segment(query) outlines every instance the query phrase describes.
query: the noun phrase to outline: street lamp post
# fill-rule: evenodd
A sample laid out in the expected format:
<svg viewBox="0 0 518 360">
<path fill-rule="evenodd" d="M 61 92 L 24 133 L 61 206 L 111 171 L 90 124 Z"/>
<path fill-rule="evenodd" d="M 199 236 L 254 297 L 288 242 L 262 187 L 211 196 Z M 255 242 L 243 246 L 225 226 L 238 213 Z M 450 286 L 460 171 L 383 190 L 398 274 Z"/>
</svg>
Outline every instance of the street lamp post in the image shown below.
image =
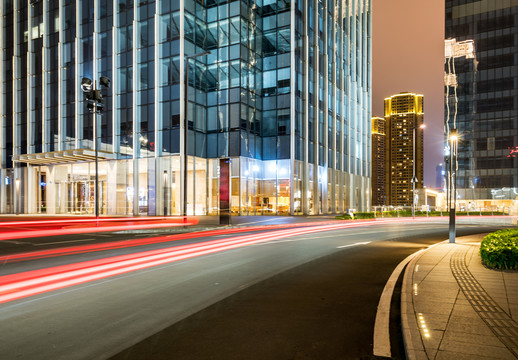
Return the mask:
<svg viewBox="0 0 518 360">
<path fill-rule="evenodd" d="M 456 231 L 455 227 L 456 215 L 456 183 L 457 161 L 457 150 L 458 138 L 457 129 L 453 128 L 450 132 L 449 140 L 450 142 L 450 158 L 449 187 L 449 207 L 450 205 L 449 214 L 449 243 L 455 243 Z"/>
<path fill-rule="evenodd" d="M 88 109 L 93 113 L 93 135 L 95 159 L 95 175 L 94 190 L 95 216 L 97 220 L 99 216 L 99 182 L 98 159 L 98 127 L 97 114 L 100 114 L 104 110 L 102 93 L 100 89 L 97 89 L 97 81 L 94 81 L 92 87 L 92 80 L 83 76 L 81 83 L 81 87 L 86 96 Z M 99 85 L 109 88 L 110 86 L 111 80 L 105 76 L 101 76 L 99 80 Z"/>
<path fill-rule="evenodd" d="M 190 59 L 207 55 L 211 53 L 209 50 L 205 52 L 191 55 L 185 57 L 185 67 L 184 96 L 184 123 L 183 146 L 184 150 L 183 169 L 184 178 L 183 179 L 183 212 L 184 220 L 186 220 L 187 212 L 187 189 L 188 161 L 187 151 L 188 149 L 187 145 L 188 133 L 188 121 L 187 117 L 188 113 L 188 99 L 189 77 L 189 61 Z"/>
<path fill-rule="evenodd" d="M 422 124 L 418 127 L 417 122 L 413 128 L 413 160 L 412 164 L 413 166 L 412 187 L 412 218 L 416 217 L 415 216 L 415 196 L 416 184 L 418 180 L 416 176 L 416 133 L 418 128 L 422 129 L 426 128 L 424 124 Z"/>
</svg>

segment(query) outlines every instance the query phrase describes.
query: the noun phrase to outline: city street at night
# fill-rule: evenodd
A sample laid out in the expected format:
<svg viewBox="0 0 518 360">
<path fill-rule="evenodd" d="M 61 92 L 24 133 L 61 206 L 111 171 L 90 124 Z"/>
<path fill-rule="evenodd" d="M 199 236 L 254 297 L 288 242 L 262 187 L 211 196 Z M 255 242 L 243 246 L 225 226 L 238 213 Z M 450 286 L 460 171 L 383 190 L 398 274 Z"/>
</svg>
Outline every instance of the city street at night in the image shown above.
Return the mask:
<svg viewBox="0 0 518 360">
<path fill-rule="evenodd" d="M 139 234 L 138 239 L 148 241 L 139 244 L 121 240 L 120 235 L 108 233 L 96 240 L 74 243 L 69 235 L 67 249 L 51 244 L 37 247 L 40 253 L 47 248 L 76 250 L 44 256 L 3 258 L 0 282 L 0 359 L 92 359 L 113 357 L 117 359 L 291 359 L 371 358 L 376 309 L 384 286 L 395 267 L 410 254 L 448 238 L 446 221 L 409 221 L 404 223 L 397 220 L 350 223 L 338 222 L 303 223 L 215 230 L 190 234 L 192 238 L 185 238 L 185 234 L 168 235 L 172 241 L 163 241 L 163 235 Z M 458 236 L 495 231 L 497 226 L 459 225 Z M 393 354 L 396 358 L 404 352 L 397 325 L 391 325 Z M 94 248 L 112 241 L 121 247 Z M 30 239 L 34 243 L 46 239 Z M 18 246 L 25 246 L 20 239 Z"/>
</svg>

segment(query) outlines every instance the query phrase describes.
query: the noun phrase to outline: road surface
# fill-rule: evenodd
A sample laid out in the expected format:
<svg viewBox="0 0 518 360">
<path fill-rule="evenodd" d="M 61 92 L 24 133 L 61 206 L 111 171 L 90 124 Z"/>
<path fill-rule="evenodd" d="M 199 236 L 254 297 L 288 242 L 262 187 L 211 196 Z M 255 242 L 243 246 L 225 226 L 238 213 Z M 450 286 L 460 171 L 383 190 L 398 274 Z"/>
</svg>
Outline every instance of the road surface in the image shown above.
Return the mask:
<svg viewBox="0 0 518 360">
<path fill-rule="evenodd" d="M 377 304 L 386 281 L 398 263 L 411 253 L 447 238 L 447 224 L 431 222 L 392 223 L 335 230 L 302 233 L 277 239 L 265 239 L 254 244 L 162 264 L 18 299 L 0 304 L 0 359 L 183 359 L 354 359 L 371 357 L 373 327 Z M 248 236 L 252 239 L 265 232 L 256 231 L 252 233 L 225 234 L 153 244 L 4 263 L 0 268 L 0 275 L 15 276 L 19 273 L 137 253 L 180 246 L 196 246 L 201 242 Z M 498 228 L 491 226 L 459 225 L 458 236 L 493 231 Z M 16 252 L 17 243 L 11 243 L 10 252 Z"/>
</svg>

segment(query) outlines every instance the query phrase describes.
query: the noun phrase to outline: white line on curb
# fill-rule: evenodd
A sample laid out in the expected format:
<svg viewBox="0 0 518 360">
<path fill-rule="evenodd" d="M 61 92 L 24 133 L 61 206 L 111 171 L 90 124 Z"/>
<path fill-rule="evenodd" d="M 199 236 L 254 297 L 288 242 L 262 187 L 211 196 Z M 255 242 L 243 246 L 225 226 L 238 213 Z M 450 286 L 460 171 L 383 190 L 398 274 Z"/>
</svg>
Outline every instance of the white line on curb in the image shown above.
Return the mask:
<svg viewBox="0 0 518 360">
<path fill-rule="evenodd" d="M 389 333 L 390 311 L 391 300 L 395 285 L 403 269 L 406 265 L 409 262 L 418 254 L 423 250 L 417 252 L 410 255 L 400 263 L 398 265 L 392 273 L 383 290 L 377 309 L 374 329 L 373 350 L 374 356 L 391 357 L 390 337 Z"/>
<path fill-rule="evenodd" d="M 440 242 L 429 246 L 425 249 L 420 250 L 410 255 L 400 263 L 397 266 L 391 275 L 385 286 L 379 301 L 375 322 L 373 344 L 373 355 L 384 357 L 391 357 L 390 336 L 389 332 L 390 314 L 390 308 L 392 296 L 396 282 L 405 266 L 415 257 L 422 252 L 442 243 Z"/>
</svg>

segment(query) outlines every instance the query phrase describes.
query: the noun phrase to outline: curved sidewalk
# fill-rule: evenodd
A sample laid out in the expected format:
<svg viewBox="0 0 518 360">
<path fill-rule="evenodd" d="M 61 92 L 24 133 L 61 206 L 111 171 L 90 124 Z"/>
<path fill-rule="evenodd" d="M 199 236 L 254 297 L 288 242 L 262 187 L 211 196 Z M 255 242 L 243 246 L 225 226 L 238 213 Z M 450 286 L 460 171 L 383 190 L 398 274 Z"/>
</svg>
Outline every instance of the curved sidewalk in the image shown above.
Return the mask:
<svg viewBox="0 0 518 360">
<path fill-rule="evenodd" d="M 444 242 L 430 248 L 414 258 L 407 267 L 403 282 L 401 309 L 403 333 L 408 359 L 518 359 L 518 271 L 501 271 L 488 269 L 483 266 L 478 252 L 483 235 L 457 237 L 455 245 Z"/>
</svg>

